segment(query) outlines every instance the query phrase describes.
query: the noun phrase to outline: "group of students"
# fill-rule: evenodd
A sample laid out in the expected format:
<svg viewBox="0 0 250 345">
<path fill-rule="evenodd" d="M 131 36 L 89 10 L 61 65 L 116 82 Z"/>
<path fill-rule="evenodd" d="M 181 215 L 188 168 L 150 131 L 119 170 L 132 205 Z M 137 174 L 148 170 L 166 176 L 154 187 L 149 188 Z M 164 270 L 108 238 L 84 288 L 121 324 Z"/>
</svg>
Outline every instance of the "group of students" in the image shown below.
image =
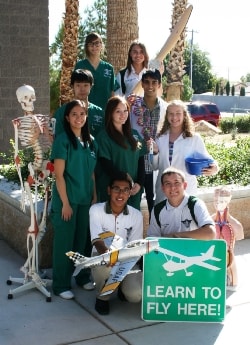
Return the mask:
<svg viewBox="0 0 250 345">
<path fill-rule="evenodd" d="M 161 86 L 161 71 L 147 69 L 148 57 L 145 46 L 137 41 L 132 43 L 128 53 L 127 67 L 115 79 L 113 67 L 108 63 L 101 60 L 100 55 L 103 45 L 101 38 L 98 34 L 92 33 L 87 36 L 85 43 L 86 59 L 78 61 L 70 79 L 75 99 L 59 108 L 55 113 L 56 123 L 55 138 L 52 146 L 51 159 L 54 164 L 55 181 L 53 185 L 52 195 L 51 216 L 54 231 L 53 252 L 53 292 L 66 300 L 74 297 L 71 287 L 73 265 L 64 253 L 73 250 L 87 256 L 101 254 L 109 250 L 99 236 L 101 232 L 112 231 L 127 241 L 143 238 L 143 217 L 140 211 L 141 195 L 145 191 L 150 217 L 148 236 L 187 237 L 209 239 L 215 238 L 215 227 L 203 201 L 197 200 L 194 209 L 197 221 L 194 221 L 187 206 L 188 194 L 196 194 L 197 182 L 196 177 L 185 172 L 185 157 L 195 152 L 209 156 L 203 141 L 199 135 L 195 133 L 192 121 L 184 103 L 180 101 L 173 101 L 168 104 L 158 96 L 158 91 Z M 97 294 L 95 308 L 100 314 L 109 314 L 109 297 L 98 295 L 112 269 L 104 266 L 90 270 L 82 270 L 75 278 L 77 285 L 89 290 L 96 288 Z M 123 281 L 118 290 L 118 296 L 123 300 L 138 302 L 141 298 L 141 271 L 129 275 Z M 205 176 L 217 173 L 218 166 L 216 162 L 202 171 Z M 144 96 L 129 95 L 140 80 Z M 165 199 L 165 205 L 159 213 L 159 222 L 155 217 L 154 206 Z M 159 170 L 155 187 L 154 185 L 154 170 Z M 120 87 L 116 90 L 118 82 Z"/>
</svg>

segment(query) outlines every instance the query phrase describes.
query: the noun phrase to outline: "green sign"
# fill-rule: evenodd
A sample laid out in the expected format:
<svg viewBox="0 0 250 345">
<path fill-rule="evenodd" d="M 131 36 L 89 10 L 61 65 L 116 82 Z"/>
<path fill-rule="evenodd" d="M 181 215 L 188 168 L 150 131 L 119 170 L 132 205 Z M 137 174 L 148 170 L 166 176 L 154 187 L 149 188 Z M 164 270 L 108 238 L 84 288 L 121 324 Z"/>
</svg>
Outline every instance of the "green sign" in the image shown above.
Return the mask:
<svg viewBox="0 0 250 345">
<path fill-rule="evenodd" d="M 143 285 L 142 318 L 147 321 L 180 321 L 209 322 L 219 322 L 223 321 L 225 314 L 226 286 L 226 242 L 223 240 L 213 240 L 209 241 L 190 239 L 175 239 L 159 238 L 159 248 L 158 252 L 152 252 L 144 256 Z"/>
</svg>

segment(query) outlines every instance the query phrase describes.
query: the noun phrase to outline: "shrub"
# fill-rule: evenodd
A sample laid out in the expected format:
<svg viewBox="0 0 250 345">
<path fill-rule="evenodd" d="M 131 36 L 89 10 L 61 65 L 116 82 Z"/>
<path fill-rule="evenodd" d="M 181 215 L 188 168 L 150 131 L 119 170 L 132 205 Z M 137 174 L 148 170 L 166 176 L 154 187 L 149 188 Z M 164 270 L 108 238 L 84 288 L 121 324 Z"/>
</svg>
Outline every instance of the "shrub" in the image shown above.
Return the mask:
<svg viewBox="0 0 250 345">
<path fill-rule="evenodd" d="M 2 175 L 10 181 L 12 181 L 16 183 L 20 183 L 19 177 L 16 168 L 14 160 L 15 145 L 14 140 L 10 140 L 11 147 L 10 151 L 8 154 L 4 153 L 0 153 L 0 155 L 5 163 L 6 164 L 0 165 L 0 174 Z M 18 151 L 18 155 L 20 159 L 21 164 L 21 174 L 24 180 L 26 180 L 29 175 L 28 165 L 29 163 L 34 161 L 34 156 L 33 149 L 31 148 L 27 148 L 24 150 L 20 150 Z"/>
<path fill-rule="evenodd" d="M 238 116 L 225 118 L 221 119 L 219 126 L 223 133 L 228 134 L 226 133 L 231 133 L 235 127 L 236 126 L 238 134 L 239 133 L 246 133 L 250 132 L 250 115 L 241 115 L 243 116 Z"/>
<path fill-rule="evenodd" d="M 215 176 L 206 177 L 200 176 L 198 179 L 199 187 L 216 186 L 230 184 L 235 184 L 245 186 L 250 184 L 250 176 L 249 172 L 250 168 L 250 137 L 248 138 L 238 138 L 234 141 L 234 145 L 229 146 L 225 143 L 220 144 L 216 143 L 212 143 L 208 139 L 204 139 L 208 151 L 218 163 L 220 168 L 219 172 Z M 9 180 L 18 183 L 20 182 L 14 163 L 14 144 L 12 140 L 11 143 L 13 146 L 13 151 L 8 157 L 4 154 L 0 154 L 1 155 L 8 159 L 9 164 L 0 166 L 0 174 Z M 22 162 L 22 168 L 21 166 L 23 181 L 29 176 L 28 163 L 33 161 L 33 156 L 32 149 L 19 150 L 19 155 Z"/>
<path fill-rule="evenodd" d="M 10 140 L 11 147 L 10 151 L 8 155 L 4 153 L 0 153 L 0 155 L 6 164 L 0 165 L 0 175 L 4 176 L 7 180 L 15 183 L 20 184 L 19 176 L 15 166 L 14 157 L 15 147 L 14 140 Z M 33 148 L 29 147 L 31 148 L 26 148 L 18 151 L 18 156 L 20 159 L 20 165 L 22 180 L 25 182 L 30 174 L 28 167 L 29 163 L 34 161 L 34 155 Z M 44 189 L 42 185 L 37 186 L 37 190 L 40 197 L 44 197 Z M 49 151 L 44 154 L 44 159 L 48 161 L 49 155 Z M 52 181 L 52 176 L 47 178 L 48 185 L 51 185 Z M 36 187 L 32 185 L 31 190 L 36 189 Z"/>
<path fill-rule="evenodd" d="M 216 175 L 208 177 L 204 177 L 202 176 L 198 177 L 198 182 L 200 187 L 209 186 L 214 186 L 230 184 L 234 184 L 238 185 L 245 186 L 250 184 L 250 176 L 249 172 L 250 168 L 250 138 L 241 138 L 235 140 L 235 146 L 229 146 L 224 143 L 220 144 L 215 144 L 210 142 L 206 142 L 206 146 L 209 152 L 214 158 L 218 162 L 220 169 Z"/>
</svg>

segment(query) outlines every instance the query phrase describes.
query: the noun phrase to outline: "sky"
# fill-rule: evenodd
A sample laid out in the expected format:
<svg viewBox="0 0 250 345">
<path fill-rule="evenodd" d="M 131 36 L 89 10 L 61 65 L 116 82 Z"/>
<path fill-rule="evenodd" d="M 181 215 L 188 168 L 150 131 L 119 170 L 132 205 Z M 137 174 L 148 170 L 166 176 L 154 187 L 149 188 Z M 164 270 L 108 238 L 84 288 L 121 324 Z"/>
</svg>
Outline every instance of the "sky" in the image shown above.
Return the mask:
<svg viewBox="0 0 250 345">
<path fill-rule="evenodd" d="M 208 1 L 202 0 L 191 0 L 188 5 L 193 5 L 193 9 L 187 25 L 187 40 L 191 41 L 193 35 L 193 44 L 197 44 L 200 50 L 207 53 L 212 66 L 212 71 L 218 77 L 222 77 L 232 82 L 239 81 L 242 76 L 246 76 L 250 71 L 250 59 L 249 21 L 248 0 L 212 0 Z M 170 33 L 173 5 L 172 7 L 173 0 L 137 0 L 138 6 L 139 38 L 146 46 L 150 56 L 150 58 L 154 58 L 164 44 Z M 65 11 L 65 0 L 49 0 L 49 27 L 50 45 L 53 41 L 57 33 Z M 80 8 L 80 15 L 83 16 L 85 6 L 91 6 L 95 0 L 79 0 Z"/>
</svg>

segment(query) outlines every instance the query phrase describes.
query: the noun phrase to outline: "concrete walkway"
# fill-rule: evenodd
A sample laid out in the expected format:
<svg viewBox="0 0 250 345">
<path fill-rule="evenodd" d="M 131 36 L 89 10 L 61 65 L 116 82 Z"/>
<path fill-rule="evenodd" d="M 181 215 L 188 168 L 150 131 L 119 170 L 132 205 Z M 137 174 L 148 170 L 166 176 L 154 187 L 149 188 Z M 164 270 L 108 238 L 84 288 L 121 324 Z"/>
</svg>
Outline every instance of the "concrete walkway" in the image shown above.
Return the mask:
<svg viewBox="0 0 250 345">
<path fill-rule="evenodd" d="M 52 295 L 52 302 L 46 302 L 46 298 L 38 289 L 33 289 L 14 295 L 13 300 L 7 298 L 11 286 L 12 290 L 21 285 L 14 283 L 9 287 L 6 283 L 10 275 L 14 277 L 23 277 L 20 267 L 24 264 L 24 260 L 13 251 L 4 241 L 0 239 L 0 345 L 63 345 L 68 344 L 81 345 L 122 345 L 126 344 L 137 345 L 150 345 L 154 344 L 177 345 L 250 345 L 249 330 L 250 300 L 250 239 L 237 242 L 235 251 L 239 275 L 239 287 L 236 292 L 227 292 L 227 313 L 223 323 L 180 323 L 176 322 L 156 323 L 145 322 L 141 318 L 140 304 L 132 304 L 120 301 L 115 297 L 111 303 L 111 313 L 107 316 L 101 316 L 94 311 L 95 291 L 87 292 L 74 285 L 75 300 L 64 301 L 59 297 Z M 51 270 L 46 273 L 51 277 Z"/>
</svg>

